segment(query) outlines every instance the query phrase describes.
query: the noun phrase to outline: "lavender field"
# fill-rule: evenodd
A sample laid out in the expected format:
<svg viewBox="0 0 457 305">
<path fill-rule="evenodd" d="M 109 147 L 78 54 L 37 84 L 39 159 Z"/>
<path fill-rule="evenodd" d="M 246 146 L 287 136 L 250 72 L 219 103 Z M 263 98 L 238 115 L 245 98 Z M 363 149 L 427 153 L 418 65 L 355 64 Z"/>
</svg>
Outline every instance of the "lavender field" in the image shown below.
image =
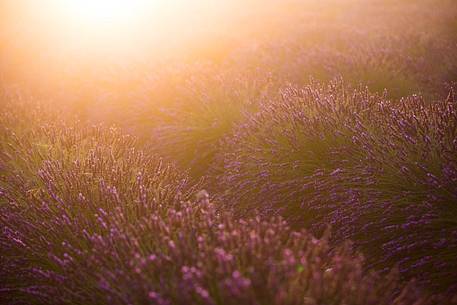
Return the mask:
<svg viewBox="0 0 457 305">
<path fill-rule="evenodd" d="M 0 304 L 78 304 L 239 305 L 436 305 L 457 304 L 457 2 L 450 0 L 326 0 L 143 1 L 5 0 L 0 4 Z"/>
</svg>

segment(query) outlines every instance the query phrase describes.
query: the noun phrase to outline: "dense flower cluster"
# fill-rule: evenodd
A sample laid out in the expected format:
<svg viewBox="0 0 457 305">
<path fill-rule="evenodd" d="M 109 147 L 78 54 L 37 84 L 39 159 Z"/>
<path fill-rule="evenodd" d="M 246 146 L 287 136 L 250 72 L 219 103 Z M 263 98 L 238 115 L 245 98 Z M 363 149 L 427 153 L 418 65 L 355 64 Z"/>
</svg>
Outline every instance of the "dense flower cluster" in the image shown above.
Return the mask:
<svg viewBox="0 0 457 305">
<path fill-rule="evenodd" d="M 308 225 L 319 231 L 325 223 L 334 226 L 334 239 L 340 241 L 350 238 L 366 253 L 374 266 L 383 267 L 398 264 L 403 275 L 408 278 L 419 277 L 429 285 L 454 290 L 457 266 L 457 229 L 455 216 L 457 197 L 457 105 L 451 94 L 447 100 L 429 103 L 418 97 L 413 97 L 394 102 L 362 90 L 348 91 L 339 81 L 326 88 L 314 85 L 299 90 L 292 88 L 284 90 L 282 99 L 264 107 L 260 113 L 238 128 L 234 136 L 226 142 L 225 172 L 216 179 L 226 188 L 220 197 L 242 215 L 258 210 L 266 214 L 280 214 L 296 225 Z"/>
<path fill-rule="evenodd" d="M 134 143 L 114 130 L 94 127 L 44 125 L 38 130 L 32 121 L 29 127 L 35 132 L 18 139 L 11 127 L 1 129 L 2 136 L 0 217 L 1 233 L 0 291 L 2 298 L 12 304 L 146 304 L 419 304 L 433 304 L 441 300 L 421 295 L 411 282 L 405 286 L 399 283 L 395 270 L 384 276 L 364 270 L 363 258 L 352 250 L 348 243 L 331 250 L 328 243 L 328 233 L 319 239 L 303 231 L 293 231 L 282 218 L 262 219 L 258 217 L 237 220 L 231 213 L 218 211 L 201 193 L 192 200 L 198 186 L 190 186 L 185 177 L 159 160 L 134 149 Z M 44 143 L 51 143 L 47 150 L 42 150 Z M 28 126 L 15 123 L 22 130 Z M 10 115 L 2 114 L 4 119 Z"/>
</svg>

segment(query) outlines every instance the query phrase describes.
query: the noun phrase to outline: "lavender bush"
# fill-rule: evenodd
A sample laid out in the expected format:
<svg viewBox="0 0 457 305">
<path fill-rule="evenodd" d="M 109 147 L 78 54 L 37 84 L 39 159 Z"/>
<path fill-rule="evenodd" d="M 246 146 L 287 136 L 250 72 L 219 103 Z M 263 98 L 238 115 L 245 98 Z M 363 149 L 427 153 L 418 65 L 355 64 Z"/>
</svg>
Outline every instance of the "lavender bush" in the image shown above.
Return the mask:
<svg viewBox="0 0 457 305">
<path fill-rule="evenodd" d="M 306 224 L 307 219 L 313 219 L 317 216 L 301 212 L 304 205 L 311 206 L 338 193 L 332 191 L 333 186 L 328 183 L 320 186 L 318 181 L 322 181 L 336 174 L 342 165 L 352 166 L 358 162 L 359 158 L 354 152 L 352 138 L 354 134 L 350 128 L 355 120 L 355 114 L 360 113 L 370 116 L 372 105 L 383 100 L 380 96 L 372 95 L 367 91 L 346 91 L 342 81 L 337 81 L 328 87 L 317 84 L 308 86 L 301 90 L 291 87 L 283 90 L 280 100 L 265 104 L 260 112 L 238 127 L 233 137 L 227 140 L 225 148 L 225 171 L 220 177 L 214 178 L 224 185 L 229 184 L 236 192 L 229 188 L 222 194 L 222 198 L 236 205 L 236 210 L 243 214 L 259 209 L 267 213 L 280 213 L 291 221 Z"/>
<path fill-rule="evenodd" d="M 352 203 L 353 207 L 344 206 L 331 216 L 331 221 L 337 225 L 344 222 L 339 239 L 349 237 L 362 240 L 361 246 L 371 252 L 381 266 L 399 263 L 401 272 L 408 277 L 417 277 L 424 281 L 428 286 L 457 291 L 455 280 L 457 276 L 457 227 L 455 223 L 455 212 L 457 200 L 457 106 L 452 91 L 448 99 L 429 103 L 418 97 L 407 98 L 395 105 L 387 103 L 377 106 L 383 115 L 372 117 L 370 121 L 362 123 L 358 119 L 353 129 L 354 135 L 353 140 L 364 157 L 362 165 L 350 173 L 361 185 L 356 187 Z M 356 233 L 358 227 L 363 229 Z M 356 206 L 357 212 L 352 211 Z"/>
<path fill-rule="evenodd" d="M 174 72 L 168 77 L 175 80 L 161 84 L 159 80 L 150 81 L 163 91 L 172 91 L 170 97 L 164 101 L 151 94 L 147 94 L 141 102 L 136 104 L 139 110 L 132 115 L 138 124 L 132 123 L 136 128 L 136 134 L 145 139 L 147 149 L 177 163 L 182 169 L 189 169 L 192 177 L 197 179 L 204 175 L 216 165 L 213 161 L 220 151 L 220 141 L 231 134 L 232 127 L 256 110 L 265 97 L 271 93 L 268 76 L 253 78 L 244 77 L 237 73 L 208 66 L 200 66 L 196 73 L 198 77 L 190 76 L 182 71 Z M 146 88 L 152 85 L 147 83 Z"/>
<path fill-rule="evenodd" d="M 456 103 L 452 96 L 440 102 L 429 103 L 418 97 L 407 98 L 399 102 L 392 102 L 383 97 L 361 90 L 347 91 L 341 83 L 335 83 L 326 89 L 315 85 L 299 89 L 284 90 L 282 99 L 265 107 L 260 113 L 238 128 L 234 137 L 227 141 L 224 173 L 216 178 L 226 188 L 219 198 L 241 215 L 247 215 L 258 210 L 266 215 L 279 214 L 297 226 L 309 226 L 318 232 L 328 223 L 334 226 L 334 240 L 338 242 L 349 238 L 368 255 L 372 267 L 383 268 L 398 263 L 404 278 L 419 277 L 426 287 L 455 292 L 457 232 L 454 216 L 456 198 L 456 156 L 457 130 Z"/>
</svg>

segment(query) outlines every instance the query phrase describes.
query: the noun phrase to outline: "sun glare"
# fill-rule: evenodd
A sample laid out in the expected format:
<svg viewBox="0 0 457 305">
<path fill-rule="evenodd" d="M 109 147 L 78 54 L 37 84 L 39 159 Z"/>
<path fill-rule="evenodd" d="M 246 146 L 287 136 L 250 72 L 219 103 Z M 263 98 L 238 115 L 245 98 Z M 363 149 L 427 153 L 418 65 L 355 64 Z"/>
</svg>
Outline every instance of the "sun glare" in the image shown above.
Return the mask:
<svg viewBox="0 0 457 305">
<path fill-rule="evenodd" d="M 59 41 L 60 54 L 80 56 L 87 56 L 93 60 L 104 60 L 99 56 L 130 56 L 134 53 L 146 53 L 146 44 L 150 42 L 154 34 L 155 25 L 161 17 L 161 11 L 170 4 L 163 0 L 49 0 L 44 16 L 52 16 L 53 22 L 48 31 L 56 33 Z"/>
<path fill-rule="evenodd" d="M 76 66 L 81 61 L 96 63 L 116 61 L 117 62 L 139 61 L 162 56 L 169 57 L 196 49 L 203 49 L 211 47 L 209 41 L 216 45 L 213 38 L 233 36 L 237 31 L 231 30 L 241 23 L 235 20 L 242 10 L 236 5 L 237 1 L 191 0 L 5 0 L 8 5 L 0 14 L 0 21 L 8 17 L 7 26 L 2 30 L 15 40 L 29 46 L 24 52 L 28 56 L 42 54 L 53 60 L 64 62 L 74 62 Z M 2 4 L 0 0 L 0 11 Z"/>
<path fill-rule="evenodd" d="M 64 17 L 68 19 L 69 22 L 78 23 L 82 26 L 98 27 L 101 26 L 126 26 L 142 15 L 148 8 L 152 2 L 158 3 L 158 1 L 124 0 L 61 0 L 59 5 Z"/>
</svg>

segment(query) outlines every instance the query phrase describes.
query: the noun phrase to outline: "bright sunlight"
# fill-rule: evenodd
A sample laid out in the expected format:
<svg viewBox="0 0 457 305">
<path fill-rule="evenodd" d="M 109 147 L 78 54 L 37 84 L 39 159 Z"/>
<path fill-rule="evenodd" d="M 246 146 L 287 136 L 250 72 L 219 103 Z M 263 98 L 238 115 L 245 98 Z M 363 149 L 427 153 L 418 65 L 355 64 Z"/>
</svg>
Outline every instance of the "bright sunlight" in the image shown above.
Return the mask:
<svg viewBox="0 0 457 305">
<path fill-rule="evenodd" d="M 21 1 L 7 1 L 0 4 L 0 23 L 6 24 L 0 28 L 0 34 L 6 35 L 4 41 L 13 40 L 40 50 L 32 50 L 55 58 L 61 56 L 96 61 L 114 57 L 122 61 L 141 58 L 162 52 L 170 53 L 183 48 L 189 49 L 189 43 L 200 46 L 207 45 L 201 41 L 210 36 L 225 37 L 228 28 L 242 23 L 233 19 L 239 14 L 240 1 L 220 1 L 198 0 L 194 1 L 174 0 L 47 0 L 40 1 L 28 0 Z M 25 52 L 33 52 L 28 47 Z M 210 28 L 207 23 L 213 24 Z"/>
<path fill-rule="evenodd" d="M 118 26 L 127 26 L 140 16 L 153 3 L 159 3 L 159 1 L 147 1 L 135 0 L 131 1 L 123 0 L 63 0 L 56 3 L 66 19 L 67 17 L 72 22 L 79 23 L 79 24 L 96 28 L 103 25 Z"/>
</svg>

